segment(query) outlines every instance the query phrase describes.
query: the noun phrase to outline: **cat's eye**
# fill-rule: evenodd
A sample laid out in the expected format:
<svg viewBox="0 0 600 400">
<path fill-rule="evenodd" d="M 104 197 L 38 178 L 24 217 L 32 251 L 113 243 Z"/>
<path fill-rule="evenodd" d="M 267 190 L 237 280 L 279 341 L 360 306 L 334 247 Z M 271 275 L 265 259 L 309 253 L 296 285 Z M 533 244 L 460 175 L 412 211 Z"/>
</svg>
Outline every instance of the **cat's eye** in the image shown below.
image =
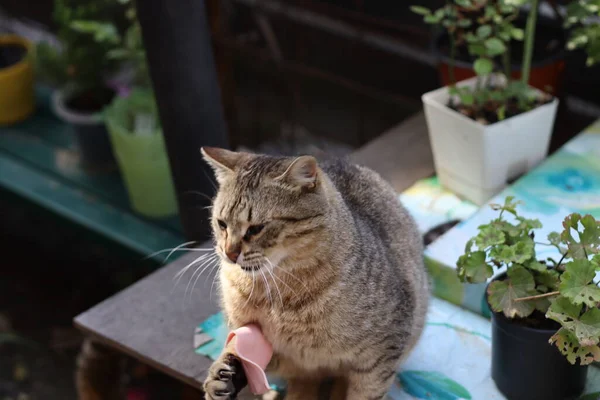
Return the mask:
<svg viewBox="0 0 600 400">
<path fill-rule="evenodd" d="M 259 224 L 261 225 L 256 225 L 250 226 L 247 230 L 245 235 L 244 236 L 244 240 L 248 240 L 253 236 L 257 235 L 263 230 L 265 225 L 263 224 Z"/>
<path fill-rule="evenodd" d="M 223 230 L 227 229 L 227 225 L 223 220 L 219 220 L 217 221 L 219 226 L 221 230 Z"/>
</svg>

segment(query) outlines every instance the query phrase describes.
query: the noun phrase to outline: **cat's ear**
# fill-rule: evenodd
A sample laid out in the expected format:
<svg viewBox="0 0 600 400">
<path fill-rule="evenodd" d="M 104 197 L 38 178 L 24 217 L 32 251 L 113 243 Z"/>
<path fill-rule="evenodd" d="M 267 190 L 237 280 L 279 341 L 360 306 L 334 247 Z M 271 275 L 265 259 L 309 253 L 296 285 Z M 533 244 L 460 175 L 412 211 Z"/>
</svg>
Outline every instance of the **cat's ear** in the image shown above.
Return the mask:
<svg viewBox="0 0 600 400">
<path fill-rule="evenodd" d="M 317 161 L 313 156 L 301 156 L 293 160 L 291 163 L 283 174 L 274 179 L 277 181 L 281 181 L 298 188 L 307 189 L 313 189 L 316 187 L 318 170 Z"/>
<path fill-rule="evenodd" d="M 209 147 L 202 147 L 200 150 L 205 160 L 214 170 L 216 179 L 221 184 L 233 175 L 235 167 L 241 157 L 240 153 L 235 152 L 219 148 Z"/>
</svg>

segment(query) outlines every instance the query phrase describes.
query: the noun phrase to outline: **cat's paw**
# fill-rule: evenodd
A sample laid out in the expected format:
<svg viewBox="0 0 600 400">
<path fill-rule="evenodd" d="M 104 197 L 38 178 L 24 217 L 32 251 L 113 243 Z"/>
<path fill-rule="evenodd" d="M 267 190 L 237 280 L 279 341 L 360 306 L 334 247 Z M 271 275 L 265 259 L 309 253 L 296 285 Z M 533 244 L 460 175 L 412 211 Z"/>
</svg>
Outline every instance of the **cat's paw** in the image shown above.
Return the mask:
<svg viewBox="0 0 600 400">
<path fill-rule="evenodd" d="M 233 400 L 237 398 L 237 394 L 247 385 L 247 380 L 240 360 L 232 354 L 223 354 L 218 360 L 214 362 L 209 371 L 208 377 L 204 383 L 205 397 L 206 400 Z"/>
</svg>

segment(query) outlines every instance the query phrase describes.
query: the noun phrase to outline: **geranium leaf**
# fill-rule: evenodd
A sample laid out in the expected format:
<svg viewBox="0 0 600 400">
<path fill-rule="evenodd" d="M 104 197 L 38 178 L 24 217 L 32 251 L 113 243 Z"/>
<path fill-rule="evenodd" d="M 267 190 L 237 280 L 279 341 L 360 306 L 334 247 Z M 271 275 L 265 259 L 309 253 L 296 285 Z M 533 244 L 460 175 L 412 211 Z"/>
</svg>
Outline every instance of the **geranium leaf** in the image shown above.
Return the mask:
<svg viewBox="0 0 600 400">
<path fill-rule="evenodd" d="M 561 235 L 557 232 L 551 232 L 548 236 L 548 240 L 550 243 L 551 244 L 556 247 L 559 247 L 561 243 Z"/>
<path fill-rule="evenodd" d="M 592 254 L 598 253 L 598 248 L 600 245 L 600 225 L 593 216 L 589 215 L 582 217 L 578 214 L 574 213 L 566 217 L 563 223 L 564 230 L 561 235 L 561 239 L 568 247 L 570 256 L 576 259 L 583 259 Z M 573 236 L 572 231 L 579 232 L 579 240 Z"/>
<path fill-rule="evenodd" d="M 574 334 L 565 328 L 561 328 L 557 333 L 552 336 L 549 342 L 555 344 L 562 354 L 566 356 L 567 359 L 571 364 L 575 364 L 579 358 L 581 365 L 588 365 L 595 361 L 600 361 L 600 349 L 597 345 L 587 346 L 581 346 Z"/>
<path fill-rule="evenodd" d="M 497 312 L 503 312 L 505 316 L 509 318 L 529 316 L 535 310 L 535 303 L 531 301 L 514 301 L 517 299 L 529 296 L 536 293 L 534 279 L 530 272 L 523 267 L 517 266 L 508 269 L 508 278 L 503 281 L 495 281 L 490 284 L 488 288 L 488 299 L 493 310 Z"/>
<path fill-rule="evenodd" d="M 529 231 L 534 229 L 538 229 L 542 228 L 542 223 L 538 220 L 540 219 L 529 219 L 521 217 L 518 218 L 519 222 L 520 220 L 519 228 L 525 230 Z"/>
<path fill-rule="evenodd" d="M 592 281 L 595 275 L 595 266 L 591 261 L 584 259 L 578 259 L 570 262 L 565 265 L 565 271 L 561 276 L 561 282 L 559 287 L 560 293 L 576 304 L 580 304 L 584 303 L 591 307 L 595 307 L 600 301 L 600 289 Z"/>
<path fill-rule="evenodd" d="M 486 282 L 493 274 L 493 268 L 486 263 L 486 253 L 482 251 L 470 253 L 461 256 L 457 263 L 458 276 L 464 281 L 471 283 L 479 283 Z"/>
<path fill-rule="evenodd" d="M 534 243 L 532 239 L 527 237 L 510 247 L 514 247 L 515 251 L 515 258 L 513 262 L 518 264 L 522 264 L 527 261 L 533 258 L 535 254 L 534 249 Z"/>
<path fill-rule="evenodd" d="M 479 233 L 475 238 L 475 243 L 481 251 L 491 246 L 503 244 L 505 241 L 505 234 L 500 230 L 492 226 L 487 225 L 480 227 Z"/>
<path fill-rule="evenodd" d="M 528 269 L 540 272 L 544 272 L 548 269 L 546 264 L 533 260 L 525 265 Z"/>
<path fill-rule="evenodd" d="M 495 246 L 490 252 L 490 257 L 498 261 L 506 263 L 524 264 L 527 261 L 532 259 L 535 255 L 534 248 L 534 242 L 528 237 L 527 237 L 513 245 L 507 246 Z"/>
<path fill-rule="evenodd" d="M 547 287 L 549 291 L 554 291 L 558 290 L 560 282 L 560 275 L 556 270 L 552 269 L 547 269 L 540 272 L 536 277 L 536 282 Z"/>
</svg>

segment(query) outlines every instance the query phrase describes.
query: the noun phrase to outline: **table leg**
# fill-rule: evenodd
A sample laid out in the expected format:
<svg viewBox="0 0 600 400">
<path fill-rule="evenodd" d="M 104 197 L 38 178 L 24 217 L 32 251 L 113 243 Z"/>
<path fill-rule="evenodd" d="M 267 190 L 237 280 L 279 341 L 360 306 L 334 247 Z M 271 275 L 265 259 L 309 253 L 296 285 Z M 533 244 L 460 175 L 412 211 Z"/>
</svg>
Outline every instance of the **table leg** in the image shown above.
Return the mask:
<svg viewBox="0 0 600 400">
<path fill-rule="evenodd" d="M 122 356 L 108 348 L 86 337 L 77 359 L 76 372 L 76 384 L 79 400 L 125 400 L 124 370 L 125 364 L 125 360 Z"/>
</svg>

